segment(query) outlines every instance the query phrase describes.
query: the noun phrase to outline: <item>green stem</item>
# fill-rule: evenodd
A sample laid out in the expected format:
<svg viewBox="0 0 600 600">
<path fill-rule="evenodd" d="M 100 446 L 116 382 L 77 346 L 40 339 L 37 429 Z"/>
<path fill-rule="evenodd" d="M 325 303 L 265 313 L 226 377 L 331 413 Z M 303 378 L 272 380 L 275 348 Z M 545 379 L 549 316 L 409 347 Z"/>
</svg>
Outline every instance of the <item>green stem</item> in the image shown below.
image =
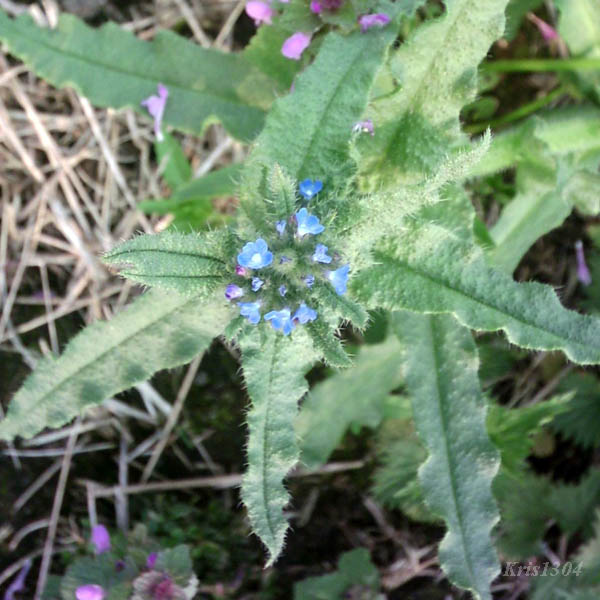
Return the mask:
<svg viewBox="0 0 600 600">
<path fill-rule="evenodd" d="M 528 72 L 535 71 L 542 72 L 546 71 L 600 70 L 600 59 L 596 58 L 570 58 L 566 59 L 533 59 L 511 60 L 500 60 L 484 63 L 482 69 L 489 72 Z"/>
<path fill-rule="evenodd" d="M 501 125 L 509 123 L 527 116 L 550 103 L 562 95 L 568 92 L 568 86 L 562 85 L 557 88 L 546 95 L 522 106 L 515 110 L 501 117 L 485 122 L 477 123 L 464 127 L 465 132 L 473 134 L 479 133 L 487 129 L 488 127 L 495 128 Z"/>
</svg>

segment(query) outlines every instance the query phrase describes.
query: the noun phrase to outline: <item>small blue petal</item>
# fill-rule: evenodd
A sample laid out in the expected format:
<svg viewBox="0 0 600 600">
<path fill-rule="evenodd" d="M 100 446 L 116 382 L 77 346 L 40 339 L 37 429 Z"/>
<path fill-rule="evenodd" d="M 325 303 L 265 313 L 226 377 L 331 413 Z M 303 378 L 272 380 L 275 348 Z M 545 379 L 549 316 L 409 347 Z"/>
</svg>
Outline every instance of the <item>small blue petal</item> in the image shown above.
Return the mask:
<svg viewBox="0 0 600 600">
<path fill-rule="evenodd" d="M 309 214 L 306 208 L 301 208 L 295 215 L 297 223 L 297 232 L 299 236 L 310 234 L 316 235 L 325 230 L 324 226 L 320 224 L 318 217 Z"/>
<path fill-rule="evenodd" d="M 276 221 L 276 229 L 279 234 L 279 235 L 283 235 L 285 231 L 286 225 L 286 220 Z"/>
<path fill-rule="evenodd" d="M 280 259 L 280 264 L 283 264 L 292 262 L 292 259 L 289 258 L 285 256 L 281 256 Z"/>
<path fill-rule="evenodd" d="M 257 277 L 253 277 L 251 283 L 252 291 L 256 292 L 261 288 L 264 283 L 264 281 Z"/>
<path fill-rule="evenodd" d="M 238 263 L 241 267 L 245 267 L 253 269 L 259 269 L 267 266 L 271 264 L 273 260 L 273 255 L 268 249 L 267 244 L 263 238 L 259 238 L 254 242 L 247 242 L 242 249 L 242 252 L 237 257 Z"/>
<path fill-rule="evenodd" d="M 237 303 L 240 308 L 240 312 L 241 316 L 245 317 L 253 324 L 258 324 L 261 318 L 260 311 L 260 302 L 259 301 L 255 302 L 239 302 Z"/>
<path fill-rule="evenodd" d="M 234 284 L 230 284 L 226 286 L 225 294 L 226 300 L 230 300 L 241 297 L 244 293 L 243 289 L 238 286 Z"/>
<path fill-rule="evenodd" d="M 287 291 L 287 289 L 285 285 L 281 285 L 278 289 L 280 295 L 283 297 L 286 295 Z"/>
<path fill-rule="evenodd" d="M 310 321 L 314 321 L 317 317 L 317 311 L 309 307 L 303 302 L 300 306 L 296 311 L 292 319 L 302 324 L 305 324 Z"/>
<path fill-rule="evenodd" d="M 317 244 L 315 251 L 312 257 L 313 261 L 327 264 L 331 263 L 332 257 L 327 255 L 328 247 L 322 244 Z"/>
<path fill-rule="evenodd" d="M 314 284 L 315 280 L 315 277 L 311 274 L 310 274 L 306 276 L 305 275 L 304 280 L 305 284 L 310 288 Z"/>
<path fill-rule="evenodd" d="M 288 307 L 279 311 L 271 311 L 265 315 L 265 321 L 271 321 L 273 329 L 282 331 L 287 336 L 295 327 L 295 326 L 291 318 L 291 313 Z"/>
<path fill-rule="evenodd" d="M 338 295 L 343 295 L 347 290 L 347 284 L 349 273 L 349 265 L 345 265 L 334 271 L 328 271 L 327 276 L 334 288 Z"/>
<path fill-rule="evenodd" d="M 317 180 L 313 181 L 309 179 L 306 179 L 299 183 L 299 192 L 305 199 L 309 200 L 318 193 L 322 190 L 323 185 L 321 181 Z"/>
</svg>

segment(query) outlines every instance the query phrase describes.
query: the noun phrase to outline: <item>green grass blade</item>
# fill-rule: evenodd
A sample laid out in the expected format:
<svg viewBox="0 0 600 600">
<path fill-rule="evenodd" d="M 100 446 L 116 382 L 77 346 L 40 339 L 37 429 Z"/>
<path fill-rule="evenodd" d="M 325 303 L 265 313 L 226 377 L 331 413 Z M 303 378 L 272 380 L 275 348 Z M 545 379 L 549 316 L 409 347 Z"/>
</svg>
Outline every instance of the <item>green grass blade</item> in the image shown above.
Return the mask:
<svg viewBox="0 0 600 600">
<path fill-rule="evenodd" d="M 266 567 L 272 565 L 279 555 L 283 547 L 288 526 L 283 510 L 289 499 L 289 495 L 283 484 L 283 479 L 298 460 L 299 452 L 294 429 L 294 421 L 298 408 L 298 402 L 308 389 L 304 374 L 314 357 L 309 339 L 298 330 L 291 339 L 267 327 L 251 328 L 240 340 L 242 351 L 242 365 L 247 389 L 252 405 L 247 416 L 249 435 L 247 448 L 248 468 L 242 482 L 242 499 L 247 509 L 253 530 L 267 548 L 269 556 Z"/>
<path fill-rule="evenodd" d="M 184 364 L 208 348 L 213 338 L 221 333 L 231 317 L 229 309 L 217 301 L 205 305 L 197 299 L 152 291 L 145 294 L 108 322 L 97 322 L 89 326 L 72 339 L 60 357 L 43 359 L 12 400 L 5 418 L 0 424 L 0 439 L 11 439 L 17 436 L 29 438 L 46 427 L 59 427 L 92 405 L 98 404 L 107 398 L 149 378 L 156 371 Z"/>
<path fill-rule="evenodd" d="M 62 14 L 56 29 L 38 27 L 27 13 L 12 20 L 0 9 L 0 37 L 10 52 L 24 61 L 41 77 L 57 87 L 72 86 L 97 106 L 119 108 L 130 107 L 143 114 L 147 114 L 139 102 L 156 92 L 157 83 L 167 85 L 169 95 L 164 116 L 164 122 L 184 131 L 200 134 L 209 123 L 220 121 L 231 135 L 242 140 L 252 140 L 262 129 L 265 113 L 275 96 L 277 85 L 241 56 L 203 48 L 171 32 L 162 31 L 150 42 L 142 41 L 115 24 L 109 22 L 98 29 L 89 28 L 84 22 L 69 14 Z"/>
<path fill-rule="evenodd" d="M 440 564 L 453 583 L 472 592 L 479 600 L 491 600 L 490 584 L 499 572 L 498 559 L 491 540 L 491 530 L 500 518 L 490 488 L 499 466 L 499 457 L 486 432 L 486 407 L 478 379 L 478 357 L 471 334 L 448 315 L 424 315 L 402 312 L 394 314 L 394 327 L 404 347 L 403 363 L 406 388 L 411 397 L 416 428 L 430 455 L 418 471 L 427 504 L 433 513 L 443 518 L 449 528 L 439 547 Z"/>
<path fill-rule="evenodd" d="M 228 254 L 226 249 L 229 237 L 226 230 L 219 230 L 212 232 L 185 234 L 168 231 L 153 235 L 142 235 L 121 244 L 103 256 L 104 262 L 118 267 L 121 275 L 136 282 L 175 291 L 182 294 L 192 294 L 197 297 L 209 295 L 222 282 L 225 275 L 234 269 L 228 267 Z"/>
<path fill-rule="evenodd" d="M 455 237 L 441 226 L 416 222 L 408 223 L 404 234 L 399 240 L 389 242 L 374 252 L 376 264 L 360 273 L 352 283 L 355 295 L 371 305 L 392 309 L 400 308 L 425 313 L 451 313 L 464 325 L 477 330 L 491 331 L 504 330 L 509 341 L 525 348 L 544 350 L 561 350 L 573 361 L 582 364 L 596 364 L 600 362 L 600 320 L 564 309 L 552 288 L 536 283 L 517 283 L 508 275 L 487 266 L 480 249 Z"/>
</svg>

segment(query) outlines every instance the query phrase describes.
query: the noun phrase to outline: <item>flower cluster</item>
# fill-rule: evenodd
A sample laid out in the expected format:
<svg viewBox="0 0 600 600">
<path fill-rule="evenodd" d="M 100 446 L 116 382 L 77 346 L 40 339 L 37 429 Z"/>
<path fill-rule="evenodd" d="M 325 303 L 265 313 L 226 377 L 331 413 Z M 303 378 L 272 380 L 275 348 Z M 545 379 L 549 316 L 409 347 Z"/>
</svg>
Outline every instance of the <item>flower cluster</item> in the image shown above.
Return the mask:
<svg viewBox="0 0 600 600">
<path fill-rule="evenodd" d="M 338 295 L 346 294 L 350 265 L 342 264 L 341 257 L 336 253 L 330 251 L 328 246 L 314 239 L 326 230 L 318 216 L 309 212 L 308 208 L 302 207 L 286 220 L 275 221 L 273 228 L 273 236 L 269 242 L 261 237 L 244 245 L 238 255 L 235 270 L 236 279 L 226 286 L 224 294 L 228 301 L 243 299 L 237 302 L 241 316 L 256 326 L 263 318 L 276 330 L 288 335 L 299 325 L 303 325 L 317 319 L 318 314 L 310 298 L 314 296 L 311 289 L 318 281 L 332 286 Z M 299 193 L 306 201 L 314 198 L 323 188 L 322 182 L 307 179 L 299 183 Z"/>
</svg>

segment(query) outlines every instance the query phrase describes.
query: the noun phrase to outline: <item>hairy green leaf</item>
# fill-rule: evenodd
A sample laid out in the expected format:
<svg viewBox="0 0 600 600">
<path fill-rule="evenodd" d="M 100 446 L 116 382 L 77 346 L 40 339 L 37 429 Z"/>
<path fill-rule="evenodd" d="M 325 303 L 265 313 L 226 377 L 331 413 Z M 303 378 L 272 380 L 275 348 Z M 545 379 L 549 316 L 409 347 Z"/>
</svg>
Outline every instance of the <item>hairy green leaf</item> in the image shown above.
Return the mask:
<svg viewBox="0 0 600 600">
<path fill-rule="evenodd" d="M 213 232 L 186 234 L 168 231 L 153 235 L 142 235 L 121 244 L 103 256 L 104 262 L 119 267 L 121 275 L 139 283 L 173 290 L 179 293 L 207 296 L 221 283 L 228 270 L 228 257 L 227 248 L 229 237 L 227 232 L 218 230 Z"/>
<path fill-rule="evenodd" d="M 299 400 L 309 388 L 303 376 L 314 357 L 310 342 L 302 331 L 297 331 L 292 338 L 288 338 L 268 327 L 254 327 L 241 337 L 242 363 L 247 390 L 252 404 L 247 416 L 249 434 L 247 450 L 248 468 L 242 482 L 242 499 L 247 509 L 252 527 L 268 550 L 267 566 L 272 565 L 278 557 L 283 547 L 288 525 L 282 511 L 289 499 L 289 495 L 283 484 L 283 479 L 298 460 L 299 454 L 294 425 Z"/>
<path fill-rule="evenodd" d="M 306 325 L 306 329 L 312 339 L 314 347 L 322 356 L 325 363 L 333 367 L 342 368 L 348 367 L 352 365 L 352 360 L 345 351 L 340 340 L 336 337 L 334 328 L 330 326 L 322 319 L 319 319 Z"/>
<path fill-rule="evenodd" d="M 508 0 L 493 0 L 483 3 L 476 0 L 447 0 L 445 15 L 418 28 L 391 58 L 391 71 L 400 84 L 396 91 L 374 102 L 367 113 L 375 125 L 376 135 L 359 137 L 358 146 L 362 159 L 360 167 L 364 182 L 372 190 L 384 185 L 396 187 L 399 182 L 410 183 L 421 180 L 425 173 L 432 173 L 444 158 L 450 145 L 461 138 L 459 127 L 459 111 L 475 96 L 477 66 L 484 57 L 492 43 L 502 34 L 504 27 L 504 10 Z"/>
<path fill-rule="evenodd" d="M 412 401 L 413 414 L 417 431 L 430 455 L 418 472 L 426 502 L 433 513 L 444 519 L 449 529 L 439 548 L 440 564 L 452 582 L 471 591 L 477 598 L 491 599 L 490 584 L 499 572 L 498 559 L 491 540 L 491 531 L 499 518 L 491 489 L 492 481 L 499 467 L 499 457 L 486 432 L 486 404 L 479 385 L 477 352 L 471 334 L 449 315 L 422 315 L 398 311 L 393 318 L 394 326 L 403 347 L 402 361 L 406 387 Z"/>
<path fill-rule="evenodd" d="M 296 431 L 300 439 L 301 453 L 301 463 L 310 468 L 316 468 L 325 463 L 342 438 L 348 427 L 353 423 L 374 427 L 378 425 L 382 417 L 384 403 L 389 393 L 400 385 L 399 360 L 400 347 L 397 340 L 391 338 L 383 343 L 371 346 L 364 346 L 355 358 L 352 369 L 339 372 L 314 386 L 304 401 L 296 422 Z"/>
<path fill-rule="evenodd" d="M 109 321 L 93 323 L 73 338 L 59 358 L 48 357 L 42 360 L 14 397 L 4 420 L 0 422 L 0 439 L 11 439 L 17 436 L 29 438 L 46 427 L 60 427 L 90 406 L 100 403 L 107 398 L 149 378 L 156 371 L 184 364 L 208 348 L 213 338 L 220 334 L 231 318 L 231 313 L 222 301 L 207 303 L 197 299 L 153 290 L 141 296 L 132 305 Z"/>
<path fill-rule="evenodd" d="M 488 267 L 479 248 L 455 237 L 446 230 L 436 225 L 414 221 L 407 224 L 405 232 L 399 240 L 389 240 L 373 253 L 377 264 L 360 273 L 353 282 L 355 294 L 373 307 L 400 308 L 427 313 L 451 313 L 463 324 L 473 329 L 488 331 L 503 330 L 511 342 L 528 349 L 561 350 L 573 361 L 583 364 L 595 364 L 600 362 L 600 323 L 597 319 L 564 309 L 551 287 L 535 283 L 516 283 L 510 276 Z"/>
<path fill-rule="evenodd" d="M 139 102 L 156 92 L 157 83 L 161 83 L 168 87 L 169 94 L 163 122 L 185 131 L 200 134 L 209 123 L 220 121 L 231 135 L 243 140 L 253 139 L 262 128 L 266 111 L 275 96 L 278 85 L 241 56 L 205 49 L 168 31 L 162 31 L 150 42 L 144 42 L 115 24 L 108 23 L 94 30 L 72 15 L 62 14 L 56 29 L 39 28 L 26 13 L 12 20 L 0 9 L 0 38 L 14 55 L 22 59 L 41 77 L 58 87 L 72 86 L 98 106 L 119 108 L 130 107 L 146 115 Z"/>
</svg>

